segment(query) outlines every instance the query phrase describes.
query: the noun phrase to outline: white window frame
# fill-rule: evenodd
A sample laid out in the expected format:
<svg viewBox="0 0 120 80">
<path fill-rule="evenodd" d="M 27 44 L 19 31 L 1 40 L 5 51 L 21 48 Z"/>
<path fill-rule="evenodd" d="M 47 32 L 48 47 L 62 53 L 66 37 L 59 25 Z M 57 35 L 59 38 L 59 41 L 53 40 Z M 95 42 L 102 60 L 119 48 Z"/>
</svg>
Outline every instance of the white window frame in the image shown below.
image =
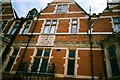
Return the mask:
<svg viewBox="0 0 120 80">
<path fill-rule="evenodd" d="M 7 55 L 7 58 L 4 64 L 3 65 L 3 69 L 2 67 L 3 71 L 7 72 L 9 71 L 5 71 L 6 68 L 10 60 L 11 55 L 12 56 L 16 56 L 14 55 L 12 55 L 15 49 L 16 48 L 11 47 L 11 50 L 9 55 Z M 12 71 L 13 68 L 16 63 L 16 61 L 19 56 L 20 50 L 22 49 L 19 49 L 14 61 L 12 66 L 11 67 L 11 68 L 9 72 L 12 73 L 16 72 L 17 71 Z"/>
<path fill-rule="evenodd" d="M 50 49 L 50 52 L 48 58 L 48 64 L 50 61 L 52 52 L 52 48 L 35 48 L 35 51 L 32 57 L 31 55 L 32 58 L 31 61 L 30 61 L 33 66 L 34 63 L 34 59 L 37 57 L 37 58 L 41 58 L 39 64 L 38 68 L 39 67 L 37 70 L 38 73 L 40 70 L 43 59 L 43 58 L 47 58 L 44 56 L 45 52 L 46 49 Z M 42 53 L 41 57 L 35 55 L 37 55 L 39 49 L 42 49 L 43 50 Z M 30 64 L 28 70 L 30 73 L 32 69 L 32 66 Z M 48 65 L 47 68 L 46 70 L 48 70 Z"/>
<path fill-rule="evenodd" d="M 71 34 L 75 34 L 79 33 L 79 19 L 70 19 L 70 24 L 69 33 Z M 77 25 L 77 27 L 75 28 L 77 28 L 75 33 L 72 33 L 72 25 Z M 73 23 L 73 20 L 77 20 L 77 23 Z"/>
<path fill-rule="evenodd" d="M 120 17 L 113 17 L 112 19 L 113 23 L 114 28 L 113 26 L 114 29 L 114 32 L 118 33 L 119 31 L 120 33 Z M 115 21 L 114 23 L 114 19 L 118 19 L 118 21 Z"/>
<path fill-rule="evenodd" d="M 66 52 L 66 58 L 65 63 L 64 67 L 65 65 L 64 75 L 65 77 L 69 77 L 74 78 L 77 76 L 77 65 L 78 67 L 77 62 L 78 56 L 77 58 L 78 54 L 77 52 L 79 51 L 76 49 L 68 49 L 67 47 Z M 74 70 L 74 75 L 69 75 L 67 74 L 68 68 L 68 62 L 69 54 L 69 50 L 75 50 L 75 59 L 74 57 L 75 61 Z"/>
<path fill-rule="evenodd" d="M 7 34 L 14 35 L 10 33 L 12 32 L 10 31 L 12 31 L 14 26 L 16 23 L 17 22 L 21 22 L 19 21 L 14 21 L 12 25 L 11 26 L 11 27 L 8 32 Z"/>
<path fill-rule="evenodd" d="M 63 4 L 58 4 L 56 10 L 57 15 L 58 14 L 63 13 L 67 13 L 68 11 L 68 4 Z M 60 12 L 58 12 L 58 11 L 58 6 L 61 6 L 60 10 L 59 8 Z M 65 7 L 67 8 L 64 8 L 64 5 L 65 5 L 67 5 Z M 65 9 L 66 9 L 66 10 L 65 11 Z"/>
<path fill-rule="evenodd" d="M 55 20 L 46 20 L 44 24 L 43 31 L 42 29 L 42 34 L 54 34 L 56 33 L 58 21 L 56 18 Z M 55 26 L 54 32 L 52 33 L 51 32 L 52 26 Z M 46 26 L 48 26 L 48 28 L 47 33 L 45 30 Z M 50 24 L 45 24 L 48 22 L 46 21 L 50 21 Z M 53 24 L 53 21 L 56 21 L 56 24 Z"/>
<path fill-rule="evenodd" d="M 28 20 L 30 21 L 26 21 L 23 25 L 19 33 L 19 34 L 23 34 L 23 35 L 28 33 L 32 24 L 32 21 Z M 30 22 L 30 24 L 27 32 L 25 33 L 23 33 L 24 29 L 26 29 L 26 26 L 27 22 Z"/>
</svg>

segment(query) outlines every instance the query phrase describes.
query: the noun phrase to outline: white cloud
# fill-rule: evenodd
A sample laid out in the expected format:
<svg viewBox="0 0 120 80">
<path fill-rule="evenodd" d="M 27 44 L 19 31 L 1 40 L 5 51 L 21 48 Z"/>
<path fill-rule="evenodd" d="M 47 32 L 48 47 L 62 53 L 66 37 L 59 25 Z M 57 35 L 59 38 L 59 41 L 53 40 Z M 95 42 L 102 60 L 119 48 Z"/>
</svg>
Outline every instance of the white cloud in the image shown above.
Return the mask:
<svg viewBox="0 0 120 80">
<path fill-rule="evenodd" d="M 106 8 L 107 4 L 107 0 L 98 0 L 100 1 L 96 0 L 83 0 L 85 1 L 81 0 L 74 0 L 88 13 L 90 13 L 89 9 L 91 6 L 91 13 L 96 13 L 96 14 L 100 13 Z"/>
</svg>

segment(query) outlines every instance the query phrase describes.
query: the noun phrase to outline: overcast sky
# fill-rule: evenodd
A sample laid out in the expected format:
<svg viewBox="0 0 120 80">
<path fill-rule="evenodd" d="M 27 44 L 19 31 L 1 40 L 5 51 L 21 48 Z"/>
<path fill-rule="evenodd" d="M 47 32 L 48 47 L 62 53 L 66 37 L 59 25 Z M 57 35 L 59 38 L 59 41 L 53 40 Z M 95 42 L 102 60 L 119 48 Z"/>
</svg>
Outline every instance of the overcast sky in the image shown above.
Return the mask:
<svg viewBox="0 0 120 80">
<path fill-rule="evenodd" d="M 25 17 L 27 15 L 28 11 L 32 10 L 31 9 L 35 8 L 39 11 L 42 9 L 40 8 L 44 9 L 46 7 L 48 3 L 52 2 L 54 0 L 12 0 L 12 3 L 13 7 L 17 13 L 19 17 Z M 75 0 L 88 14 L 89 12 L 89 6 L 91 6 L 91 9 L 92 13 L 100 13 L 106 8 L 107 4 L 107 0 Z"/>
</svg>

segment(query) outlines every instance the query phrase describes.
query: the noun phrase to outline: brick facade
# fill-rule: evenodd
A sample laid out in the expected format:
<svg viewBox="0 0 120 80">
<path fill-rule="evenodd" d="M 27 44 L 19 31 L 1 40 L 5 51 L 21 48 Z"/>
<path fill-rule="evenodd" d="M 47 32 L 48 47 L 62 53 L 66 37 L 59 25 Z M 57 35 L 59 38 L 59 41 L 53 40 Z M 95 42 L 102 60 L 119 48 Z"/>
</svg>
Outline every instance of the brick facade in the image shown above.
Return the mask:
<svg viewBox="0 0 120 80">
<path fill-rule="evenodd" d="M 7 75 L 13 74 L 12 79 L 18 68 L 19 65 L 23 65 L 23 66 L 27 73 L 28 70 L 29 71 L 29 68 L 32 69 L 32 67 L 30 67 L 30 62 L 34 68 L 35 69 L 34 63 L 36 63 L 38 73 L 43 69 L 42 64 L 43 64 L 45 68 L 49 63 L 54 63 L 55 67 L 54 73 L 55 77 L 55 79 L 60 78 L 63 80 L 68 78 L 75 79 L 91 79 L 91 70 L 90 41 L 90 35 L 88 30 L 89 24 L 88 20 L 89 16 L 86 13 L 78 4 L 74 2 L 74 0 L 69 1 L 71 2 L 59 2 L 54 1 L 48 4 L 48 6 L 38 15 L 38 22 L 35 17 L 32 21 L 31 26 L 26 34 L 21 34 L 19 33 L 16 37 L 11 47 L 14 49 L 8 52 L 11 52 L 7 55 L 9 59 L 10 57 L 10 53 L 12 53 L 15 49 L 19 49 L 19 51 L 16 57 L 17 57 L 14 61 L 10 71 L 11 72 L 3 70 L 3 79 Z M 101 46 L 99 42 L 107 36 L 114 32 L 112 16 L 118 15 L 118 13 L 115 13 L 107 12 L 107 7 L 106 10 L 103 12 L 99 18 L 95 17 L 91 18 L 92 28 L 92 50 L 93 70 L 94 77 L 96 80 L 102 77 L 102 78 L 106 77 L 106 73 L 104 57 L 103 52 L 101 48 Z M 56 13 L 58 5 L 63 5 L 66 4 L 67 6 L 67 12 L 61 13 Z M 4 30 L 3 33 L 10 37 L 11 36 L 8 32 L 13 25 L 12 26 L 10 21 L 9 23 Z M 78 24 L 77 25 L 77 32 L 75 33 L 71 33 L 72 25 L 73 20 L 77 20 L 77 23 L 73 23 L 73 25 Z M 50 34 L 50 30 L 54 30 L 50 27 L 52 27 L 55 26 L 55 32 Z M 26 52 L 25 48 L 29 39 L 31 40 L 30 41 L 27 47 Z M 6 61 L 4 61 L 2 65 L 6 65 Z M 34 80 L 36 75 L 32 75 L 32 77 Z M 45 74 L 46 72 L 47 74 L 48 67 L 49 66 L 47 66 Z M 73 73 L 68 70 L 71 69 L 72 68 Z M 34 28 L 33 34 L 31 35 L 31 33 Z M 23 64 L 19 64 L 21 60 Z M 57 21 L 56 25 L 54 21 L 55 20 Z M 38 24 L 35 25 L 36 20 Z M 74 31 L 76 27 L 73 26 Z M 24 51 L 25 51 L 24 57 L 23 55 L 22 57 Z M 75 64 L 71 66 L 69 66 L 71 64 Z M 26 26 L 24 24 L 22 27 Z M 47 32 L 46 34 L 43 32 Z M 32 35 L 31 39 L 30 38 Z M 74 51 L 72 52 L 69 51 Z"/>
</svg>

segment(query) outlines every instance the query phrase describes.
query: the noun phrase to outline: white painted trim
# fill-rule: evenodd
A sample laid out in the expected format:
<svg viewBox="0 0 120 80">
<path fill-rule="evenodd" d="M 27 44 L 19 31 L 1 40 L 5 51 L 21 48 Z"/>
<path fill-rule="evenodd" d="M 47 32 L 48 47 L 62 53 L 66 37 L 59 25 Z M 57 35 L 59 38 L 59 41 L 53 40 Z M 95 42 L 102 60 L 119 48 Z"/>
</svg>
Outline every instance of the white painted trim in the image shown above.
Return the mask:
<svg viewBox="0 0 120 80">
<path fill-rule="evenodd" d="M 2 16 L 13 16 L 13 14 L 2 14 Z"/>
<path fill-rule="evenodd" d="M 8 21 L 7 19 L 7 22 L 5 26 L 2 31 L 2 34 L 3 32 L 6 28 L 6 27 L 10 21 L 14 20 L 13 19 L 9 19 Z M 2 27 L 2 26 L 1 25 L 1 27 Z"/>
<path fill-rule="evenodd" d="M 92 32 L 93 35 L 100 34 L 112 34 L 114 32 Z M 50 35 L 60 35 L 62 34 L 65 35 L 67 34 L 70 35 L 74 33 L 56 33 L 52 34 L 49 34 Z M 82 32 L 78 33 L 76 33 L 73 35 L 85 34 L 89 34 L 86 32 Z M 48 35 L 48 34 L 38 33 L 33 33 L 33 35 Z M 29 35 L 32 33 L 27 33 Z"/>
<path fill-rule="evenodd" d="M 24 22 L 24 25 L 23 23 L 21 30 L 20 28 L 19 35 L 20 33 L 21 35 L 24 30 L 26 26 L 27 22 L 31 21 L 29 22 L 31 22 L 29 26 L 28 32 L 26 33 L 25 33 L 26 35 L 29 31 L 32 25 L 33 21 L 32 20 L 28 20 Z M 31 33 L 30 32 L 30 34 L 31 34 Z M 23 35 L 24 35 L 24 34 L 23 34 Z"/>
<path fill-rule="evenodd" d="M 66 49 L 67 50 L 69 48 L 63 48 L 59 47 L 61 48 L 57 47 L 53 47 L 52 49 Z"/>
<path fill-rule="evenodd" d="M 78 75 L 77 78 L 86 79 L 91 79 L 92 76 L 80 75 Z M 94 76 L 95 79 L 99 79 L 99 77 L 98 76 Z"/>
<path fill-rule="evenodd" d="M 70 19 L 74 18 L 79 19 L 88 19 L 88 17 L 73 17 L 69 18 L 54 18 L 55 19 Z M 37 20 L 41 20 L 52 19 L 53 21 L 53 18 L 44 18 L 40 18 Z M 33 19 L 36 20 L 38 19 Z"/>
<path fill-rule="evenodd" d="M 17 62 L 17 58 L 19 57 L 19 54 L 21 50 L 21 48 L 20 48 L 17 54 L 12 66 L 10 72 L 11 72 L 14 66 Z"/>
<path fill-rule="evenodd" d="M 66 51 L 66 56 L 64 66 L 64 76 L 67 76 L 67 71 L 68 61 L 67 56 L 68 58 L 69 52 L 67 48 Z"/>
<path fill-rule="evenodd" d="M 71 78 L 69 77 L 74 78 L 75 78 L 78 79 L 76 78 L 81 79 L 91 79 L 92 76 L 81 75 L 73 76 L 64 76 L 64 74 L 55 74 L 55 77 L 62 78 L 66 78 L 64 77 L 68 78 L 66 77 Z M 99 77 L 98 76 L 94 76 L 94 79 L 99 79 Z"/>
<path fill-rule="evenodd" d="M 11 48 L 11 51 L 10 52 L 7 56 L 7 58 L 5 62 L 3 64 L 2 69 L 4 72 L 10 59 L 9 55 L 10 56 L 11 56 L 14 50 L 12 46 Z"/>
<path fill-rule="evenodd" d="M 77 50 L 90 50 L 90 48 L 77 48 Z M 101 48 L 92 48 L 92 50 L 101 50 Z"/>
<path fill-rule="evenodd" d="M 14 26 L 17 21 L 14 21 L 9 29 L 10 30 L 6 33 L 9 34 L 10 34 L 10 33 L 12 30 Z"/>
<path fill-rule="evenodd" d="M 66 14 L 85 13 L 83 11 L 70 12 L 67 10 Z M 48 15 L 48 14 L 62 14 L 62 13 L 56 13 L 56 10 L 54 10 L 54 12 L 53 13 L 41 13 L 41 15 Z M 69 7 L 68 7 L 69 8 Z M 56 8 L 55 9 L 56 9 Z"/>
<path fill-rule="evenodd" d="M 63 78 L 64 76 L 64 74 L 55 74 L 55 77 L 58 77 Z"/>
</svg>

